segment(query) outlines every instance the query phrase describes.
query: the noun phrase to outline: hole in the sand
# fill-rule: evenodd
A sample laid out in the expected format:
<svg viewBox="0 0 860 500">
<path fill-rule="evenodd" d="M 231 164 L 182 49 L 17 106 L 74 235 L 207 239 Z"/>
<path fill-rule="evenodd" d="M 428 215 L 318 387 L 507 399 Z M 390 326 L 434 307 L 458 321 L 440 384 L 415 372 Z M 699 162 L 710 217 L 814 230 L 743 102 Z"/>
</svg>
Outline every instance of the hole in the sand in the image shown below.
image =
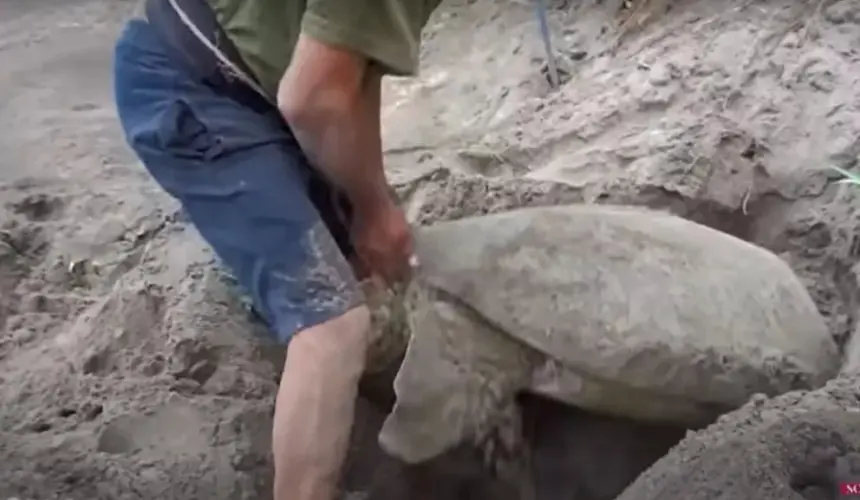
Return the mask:
<svg viewBox="0 0 860 500">
<path fill-rule="evenodd" d="M 72 408 L 61 408 L 58 412 L 58 416 L 62 418 L 68 418 L 75 415 L 77 412 L 77 410 Z"/>
<path fill-rule="evenodd" d="M 153 357 L 142 362 L 140 369 L 141 373 L 147 376 L 156 376 L 162 373 L 165 369 L 167 361 L 162 354 L 155 354 Z"/>
<path fill-rule="evenodd" d="M 90 403 L 86 403 L 80 408 L 80 413 L 86 421 L 90 421 L 94 420 L 103 414 L 104 409 L 101 404 Z"/>
<path fill-rule="evenodd" d="M 11 252 L 12 256 L 29 258 L 34 257 L 38 257 L 46 253 L 50 245 L 41 228 L 34 225 L 21 225 L 13 221 L 0 230 L 0 245 L 7 247 Z"/>
<path fill-rule="evenodd" d="M 588 52 L 584 50 L 574 50 L 569 53 L 569 55 L 570 59 L 577 62 L 582 61 L 588 56 Z"/>
<path fill-rule="evenodd" d="M 31 430 L 34 432 L 39 433 L 43 433 L 48 431 L 53 427 L 50 423 L 42 421 L 32 423 Z"/>
<path fill-rule="evenodd" d="M 63 208 L 63 203 L 61 199 L 43 194 L 30 195 L 18 202 L 12 204 L 11 207 L 14 213 L 21 215 L 32 221 L 43 221 L 49 219 Z"/>
<path fill-rule="evenodd" d="M 122 429 L 115 425 L 111 425 L 104 429 L 98 438 L 97 450 L 101 452 L 112 454 L 120 454 L 130 452 L 136 448 L 132 440 Z"/>
<path fill-rule="evenodd" d="M 98 104 L 90 103 L 82 103 L 80 104 L 76 104 L 71 107 L 72 111 L 83 112 L 95 110 L 99 108 Z"/>
<path fill-rule="evenodd" d="M 462 445 L 424 463 L 411 465 L 399 461 L 383 452 L 378 443 L 378 434 L 387 413 L 386 408 L 378 406 L 361 396 L 358 401 L 356 409 L 356 420 L 352 435 L 351 450 L 340 486 L 349 498 L 366 498 L 370 500 L 447 500 L 451 499 L 500 500 L 514 500 L 519 498 L 514 488 L 502 481 L 487 474 L 483 464 L 483 454 L 473 447 Z"/>
<path fill-rule="evenodd" d="M 532 444 L 533 477 L 537 498 L 565 500 L 572 498 L 586 498 L 590 500 L 613 500 L 642 472 L 653 464 L 684 437 L 688 429 L 672 425 L 648 424 L 627 419 L 602 415 L 569 406 L 540 397 L 525 394 L 520 396 L 520 404 L 523 409 L 525 433 Z"/>
<path fill-rule="evenodd" d="M 747 241 L 755 241 L 754 229 L 759 213 L 748 206 L 746 212 L 742 209 L 732 210 L 713 202 L 705 200 L 692 200 L 658 187 L 650 187 L 639 192 L 637 202 L 650 208 L 660 210 L 668 210 L 675 214 L 698 223 Z"/>
<path fill-rule="evenodd" d="M 860 472 L 860 463 L 854 457 L 860 457 L 857 453 L 850 452 L 845 437 L 828 426 L 804 422 L 796 426 L 792 431 L 793 437 L 797 442 L 790 451 L 791 474 L 789 480 L 790 487 L 805 500 L 838 500 L 839 496 L 839 483 L 846 480 L 851 480 L 852 471 Z"/>
<path fill-rule="evenodd" d="M 201 385 L 205 384 L 217 370 L 217 354 L 215 350 L 208 346 L 203 345 L 197 341 L 192 339 L 183 339 L 178 342 L 175 347 L 171 357 L 171 362 L 173 365 L 173 374 L 176 379 L 189 379 L 194 381 Z"/>
<path fill-rule="evenodd" d="M 82 373 L 90 375 L 98 374 L 104 371 L 107 367 L 107 361 L 105 353 L 98 351 L 100 352 L 91 352 L 86 355 L 81 366 Z"/>
<path fill-rule="evenodd" d="M 810 466 L 794 474 L 790 480 L 790 485 L 793 491 L 799 493 L 804 500 L 829 500 L 834 499 L 834 494 L 836 486 L 832 472 L 832 461 L 822 461 L 811 465 Z"/>
<path fill-rule="evenodd" d="M 813 475 L 805 476 L 793 477 L 790 484 L 793 491 L 797 492 L 805 500 L 837 500 L 836 489 L 838 486 L 834 481 L 830 471 L 823 467 L 821 471 L 816 471 Z"/>
</svg>

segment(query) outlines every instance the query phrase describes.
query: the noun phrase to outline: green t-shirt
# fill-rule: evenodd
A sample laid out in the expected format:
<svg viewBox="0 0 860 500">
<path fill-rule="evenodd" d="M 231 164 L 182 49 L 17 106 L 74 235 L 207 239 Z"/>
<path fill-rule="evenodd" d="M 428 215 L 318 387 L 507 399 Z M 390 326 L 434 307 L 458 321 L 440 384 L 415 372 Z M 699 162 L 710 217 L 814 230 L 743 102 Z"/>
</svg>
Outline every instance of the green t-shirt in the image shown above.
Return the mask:
<svg viewBox="0 0 860 500">
<path fill-rule="evenodd" d="M 421 32 L 428 19 L 442 0 L 208 0 L 224 29 L 265 90 L 274 97 L 281 77 L 288 65 L 299 34 L 303 33 L 325 43 L 344 47 L 360 53 L 381 66 L 386 73 L 397 75 L 415 75 L 418 65 Z"/>
</svg>

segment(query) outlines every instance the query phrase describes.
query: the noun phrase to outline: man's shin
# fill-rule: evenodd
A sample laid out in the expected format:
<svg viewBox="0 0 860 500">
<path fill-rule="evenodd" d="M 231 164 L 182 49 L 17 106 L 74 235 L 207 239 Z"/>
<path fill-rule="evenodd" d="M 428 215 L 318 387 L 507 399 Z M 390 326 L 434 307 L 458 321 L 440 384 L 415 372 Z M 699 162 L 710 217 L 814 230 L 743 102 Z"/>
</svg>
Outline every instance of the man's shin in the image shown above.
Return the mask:
<svg viewBox="0 0 860 500">
<path fill-rule="evenodd" d="M 358 382 L 363 372 L 370 328 L 370 315 L 367 307 L 358 307 L 335 319 L 298 333 L 291 342 L 288 350 L 276 403 L 273 437 L 273 449 L 275 465 L 275 500 L 330 500 L 334 497 L 342 463 L 345 457 L 351 430 Z"/>
</svg>

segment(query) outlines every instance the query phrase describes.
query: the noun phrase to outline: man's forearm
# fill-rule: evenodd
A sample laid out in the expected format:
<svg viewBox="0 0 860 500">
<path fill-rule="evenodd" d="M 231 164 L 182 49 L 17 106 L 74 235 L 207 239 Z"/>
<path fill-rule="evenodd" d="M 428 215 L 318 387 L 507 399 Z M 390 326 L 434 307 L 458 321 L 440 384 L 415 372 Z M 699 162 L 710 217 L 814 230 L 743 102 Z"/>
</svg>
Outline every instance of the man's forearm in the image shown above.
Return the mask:
<svg viewBox="0 0 860 500">
<path fill-rule="evenodd" d="M 370 208 L 389 201 L 389 191 L 383 168 L 380 132 L 380 93 L 381 77 L 369 68 L 359 96 L 327 95 L 315 95 L 316 102 L 305 102 L 300 110 L 286 109 L 285 116 L 297 140 L 312 163 L 348 196 L 355 207 Z"/>
</svg>

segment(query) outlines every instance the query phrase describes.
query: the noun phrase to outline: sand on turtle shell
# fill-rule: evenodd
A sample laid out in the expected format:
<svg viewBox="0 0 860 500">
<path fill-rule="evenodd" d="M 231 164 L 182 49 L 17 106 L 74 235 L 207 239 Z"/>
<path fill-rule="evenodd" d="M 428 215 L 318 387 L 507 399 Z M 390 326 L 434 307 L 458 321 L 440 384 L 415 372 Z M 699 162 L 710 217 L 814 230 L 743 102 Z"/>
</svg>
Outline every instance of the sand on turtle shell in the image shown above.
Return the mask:
<svg viewBox="0 0 860 500">
<path fill-rule="evenodd" d="M 419 224 L 524 206 L 579 202 L 641 204 L 666 209 L 767 247 L 786 259 L 808 288 L 840 344 L 855 328 L 857 313 L 858 196 L 853 186 L 837 185 L 828 165 L 855 167 L 860 149 L 860 116 L 856 94 L 860 69 L 860 5 L 851 0 L 804 2 L 776 0 L 717 2 L 678 0 L 627 35 L 614 54 L 616 2 L 555 2 L 550 18 L 566 84 L 551 92 L 544 76 L 538 29 L 529 2 L 446 1 L 427 28 L 420 79 L 388 82 L 384 113 L 387 166 L 411 217 Z M 67 2 L 8 0 L 0 4 L 0 87 L 9 98 L 0 103 L 0 449 L 0 498 L 43 499 L 266 498 L 270 495 L 268 433 L 280 351 L 268 344 L 195 232 L 176 215 L 176 206 L 148 178 L 125 146 L 112 106 L 110 68 L 112 40 L 134 2 L 93 0 Z M 380 409 L 364 404 L 343 486 L 348 498 L 396 499 L 418 491 L 435 498 L 502 498 L 497 482 L 480 479 L 471 455 L 397 482 L 410 474 L 373 447 Z M 704 474 L 684 491 L 688 498 L 717 498 L 727 475 Z M 685 445 L 643 478 L 671 484 L 669 466 L 692 445 Z M 595 487 L 592 498 L 609 498 L 628 473 L 601 492 Z M 722 434 L 711 430 L 702 436 L 716 446 Z M 854 397 L 850 378 L 843 386 L 844 401 Z M 784 478 L 765 463 L 761 474 Z M 745 453 L 727 445 L 720 454 Z M 846 451 L 855 438 L 845 430 Z"/>
</svg>

